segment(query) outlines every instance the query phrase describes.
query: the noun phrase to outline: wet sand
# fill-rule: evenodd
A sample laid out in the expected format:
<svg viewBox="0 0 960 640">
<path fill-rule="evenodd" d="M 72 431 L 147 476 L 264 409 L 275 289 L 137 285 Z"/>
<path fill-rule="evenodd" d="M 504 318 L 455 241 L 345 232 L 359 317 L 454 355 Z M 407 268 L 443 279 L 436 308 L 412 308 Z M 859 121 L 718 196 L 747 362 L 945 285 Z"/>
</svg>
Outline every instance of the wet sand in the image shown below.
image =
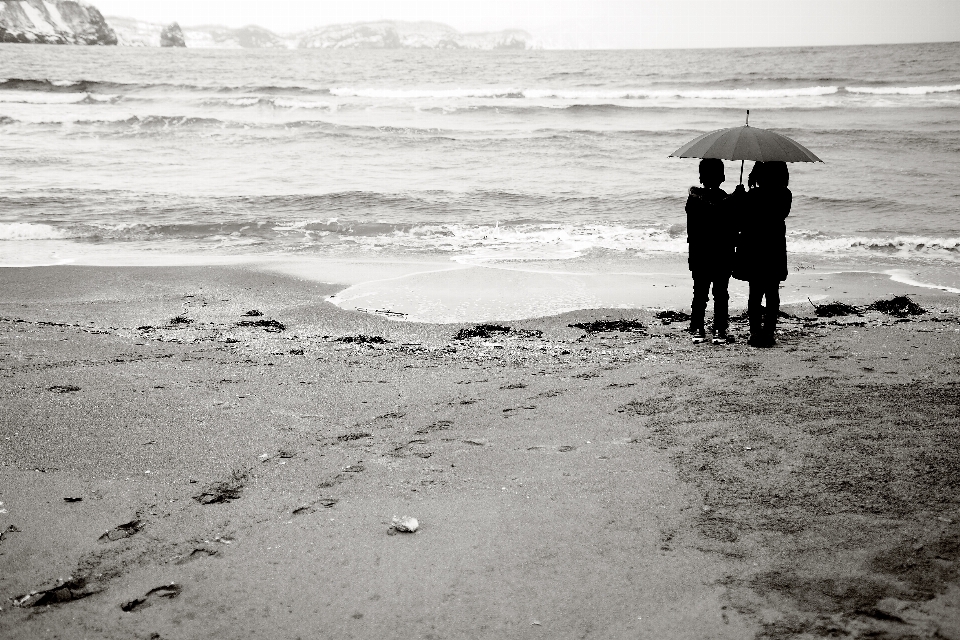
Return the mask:
<svg viewBox="0 0 960 640">
<path fill-rule="evenodd" d="M 341 288 L 275 274 L 225 267 L 153 268 L 54 267 L 0 270 L 0 632 L 3 638 L 373 638 L 673 638 L 960 637 L 960 322 L 957 296 L 912 295 L 930 313 L 900 318 L 877 312 L 816 319 L 809 304 L 787 308 L 776 349 L 691 344 L 680 323 L 665 324 L 648 309 L 599 309 L 519 321 L 455 337 L 474 325 L 418 325 L 340 309 L 324 300 Z M 571 324 L 639 320 L 643 331 L 586 331 Z M 417 517 L 416 533 L 392 532 L 393 516 Z M 874 299 L 849 295 L 841 301 L 863 305 Z"/>
</svg>

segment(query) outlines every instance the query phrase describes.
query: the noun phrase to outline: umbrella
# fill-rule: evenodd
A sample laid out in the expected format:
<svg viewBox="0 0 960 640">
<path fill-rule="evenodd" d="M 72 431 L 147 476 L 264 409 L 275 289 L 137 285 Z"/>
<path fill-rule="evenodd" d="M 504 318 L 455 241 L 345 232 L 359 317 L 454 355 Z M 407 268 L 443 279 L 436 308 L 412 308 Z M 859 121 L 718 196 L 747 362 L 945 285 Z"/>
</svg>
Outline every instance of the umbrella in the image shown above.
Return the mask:
<svg viewBox="0 0 960 640">
<path fill-rule="evenodd" d="M 673 157 L 694 158 L 711 158 L 731 160 L 741 160 L 741 183 L 742 185 L 743 162 L 749 160 L 765 162 L 772 161 L 795 162 L 824 162 L 814 154 L 797 142 L 783 135 L 767 130 L 749 126 L 749 111 L 747 111 L 747 123 L 743 126 L 718 130 L 702 135 L 681 147 L 669 156 Z"/>
</svg>

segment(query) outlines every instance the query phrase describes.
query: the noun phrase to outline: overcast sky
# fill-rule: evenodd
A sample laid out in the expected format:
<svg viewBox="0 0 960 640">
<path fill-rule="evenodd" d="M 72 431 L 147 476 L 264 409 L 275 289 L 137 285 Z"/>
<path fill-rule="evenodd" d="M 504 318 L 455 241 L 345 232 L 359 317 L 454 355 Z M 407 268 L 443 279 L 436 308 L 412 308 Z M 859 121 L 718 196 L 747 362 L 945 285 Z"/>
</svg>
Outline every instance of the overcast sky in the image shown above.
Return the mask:
<svg viewBox="0 0 960 640">
<path fill-rule="evenodd" d="M 525 29 L 551 48 L 676 48 L 861 44 L 960 40 L 960 0 L 91 0 L 105 14 L 165 23 L 177 20 L 181 25 L 220 24 L 234 27 L 255 24 L 279 32 L 294 32 L 329 24 L 387 19 L 412 21 L 427 20 L 445 23 L 461 31 L 485 31 L 512 28 Z"/>
</svg>

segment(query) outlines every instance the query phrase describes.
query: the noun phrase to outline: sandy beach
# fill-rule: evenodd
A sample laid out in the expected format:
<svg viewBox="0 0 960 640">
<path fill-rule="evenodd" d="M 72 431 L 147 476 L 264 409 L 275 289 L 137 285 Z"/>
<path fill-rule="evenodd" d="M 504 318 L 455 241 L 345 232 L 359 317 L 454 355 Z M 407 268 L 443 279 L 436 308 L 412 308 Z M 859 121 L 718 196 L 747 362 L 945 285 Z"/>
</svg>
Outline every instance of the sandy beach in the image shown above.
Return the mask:
<svg viewBox="0 0 960 640">
<path fill-rule="evenodd" d="M 775 349 L 748 348 L 742 318 L 732 329 L 740 339 L 730 346 L 698 345 L 654 308 L 581 310 L 550 317 L 485 324 L 417 324 L 338 308 L 326 300 L 345 287 L 236 267 L 69 267 L 0 268 L 0 638 L 693 638 L 960 638 L 960 300 L 902 287 L 926 312 L 900 317 L 871 309 L 847 316 L 817 317 L 811 304 L 787 305 Z M 871 283 L 835 299 L 861 308 L 878 299 Z M 397 532 L 393 517 L 417 518 L 416 532 Z"/>
</svg>

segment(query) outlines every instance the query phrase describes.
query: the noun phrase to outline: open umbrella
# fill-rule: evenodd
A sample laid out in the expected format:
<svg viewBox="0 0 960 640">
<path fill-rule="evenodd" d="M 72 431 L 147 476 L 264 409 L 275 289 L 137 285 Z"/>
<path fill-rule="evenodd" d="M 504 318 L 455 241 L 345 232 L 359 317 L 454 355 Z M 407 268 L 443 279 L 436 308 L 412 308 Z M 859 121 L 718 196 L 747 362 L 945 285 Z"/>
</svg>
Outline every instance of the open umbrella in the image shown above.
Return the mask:
<svg viewBox="0 0 960 640">
<path fill-rule="evenodd" d="M 670 157 L 697 158 L 712 158 L 730 160 L 741 160 L 741 185 L 743 176 L 743 161 L 748 160 L 765 162 L 772 161 L 795 162 L 823 162 L 820 158 L 792 139 L 774 132 L 749 126 L 749 109 L 745 126 L 718 130 L 702 135 L 681 147 L 670 155 Z"/>
</svg>

